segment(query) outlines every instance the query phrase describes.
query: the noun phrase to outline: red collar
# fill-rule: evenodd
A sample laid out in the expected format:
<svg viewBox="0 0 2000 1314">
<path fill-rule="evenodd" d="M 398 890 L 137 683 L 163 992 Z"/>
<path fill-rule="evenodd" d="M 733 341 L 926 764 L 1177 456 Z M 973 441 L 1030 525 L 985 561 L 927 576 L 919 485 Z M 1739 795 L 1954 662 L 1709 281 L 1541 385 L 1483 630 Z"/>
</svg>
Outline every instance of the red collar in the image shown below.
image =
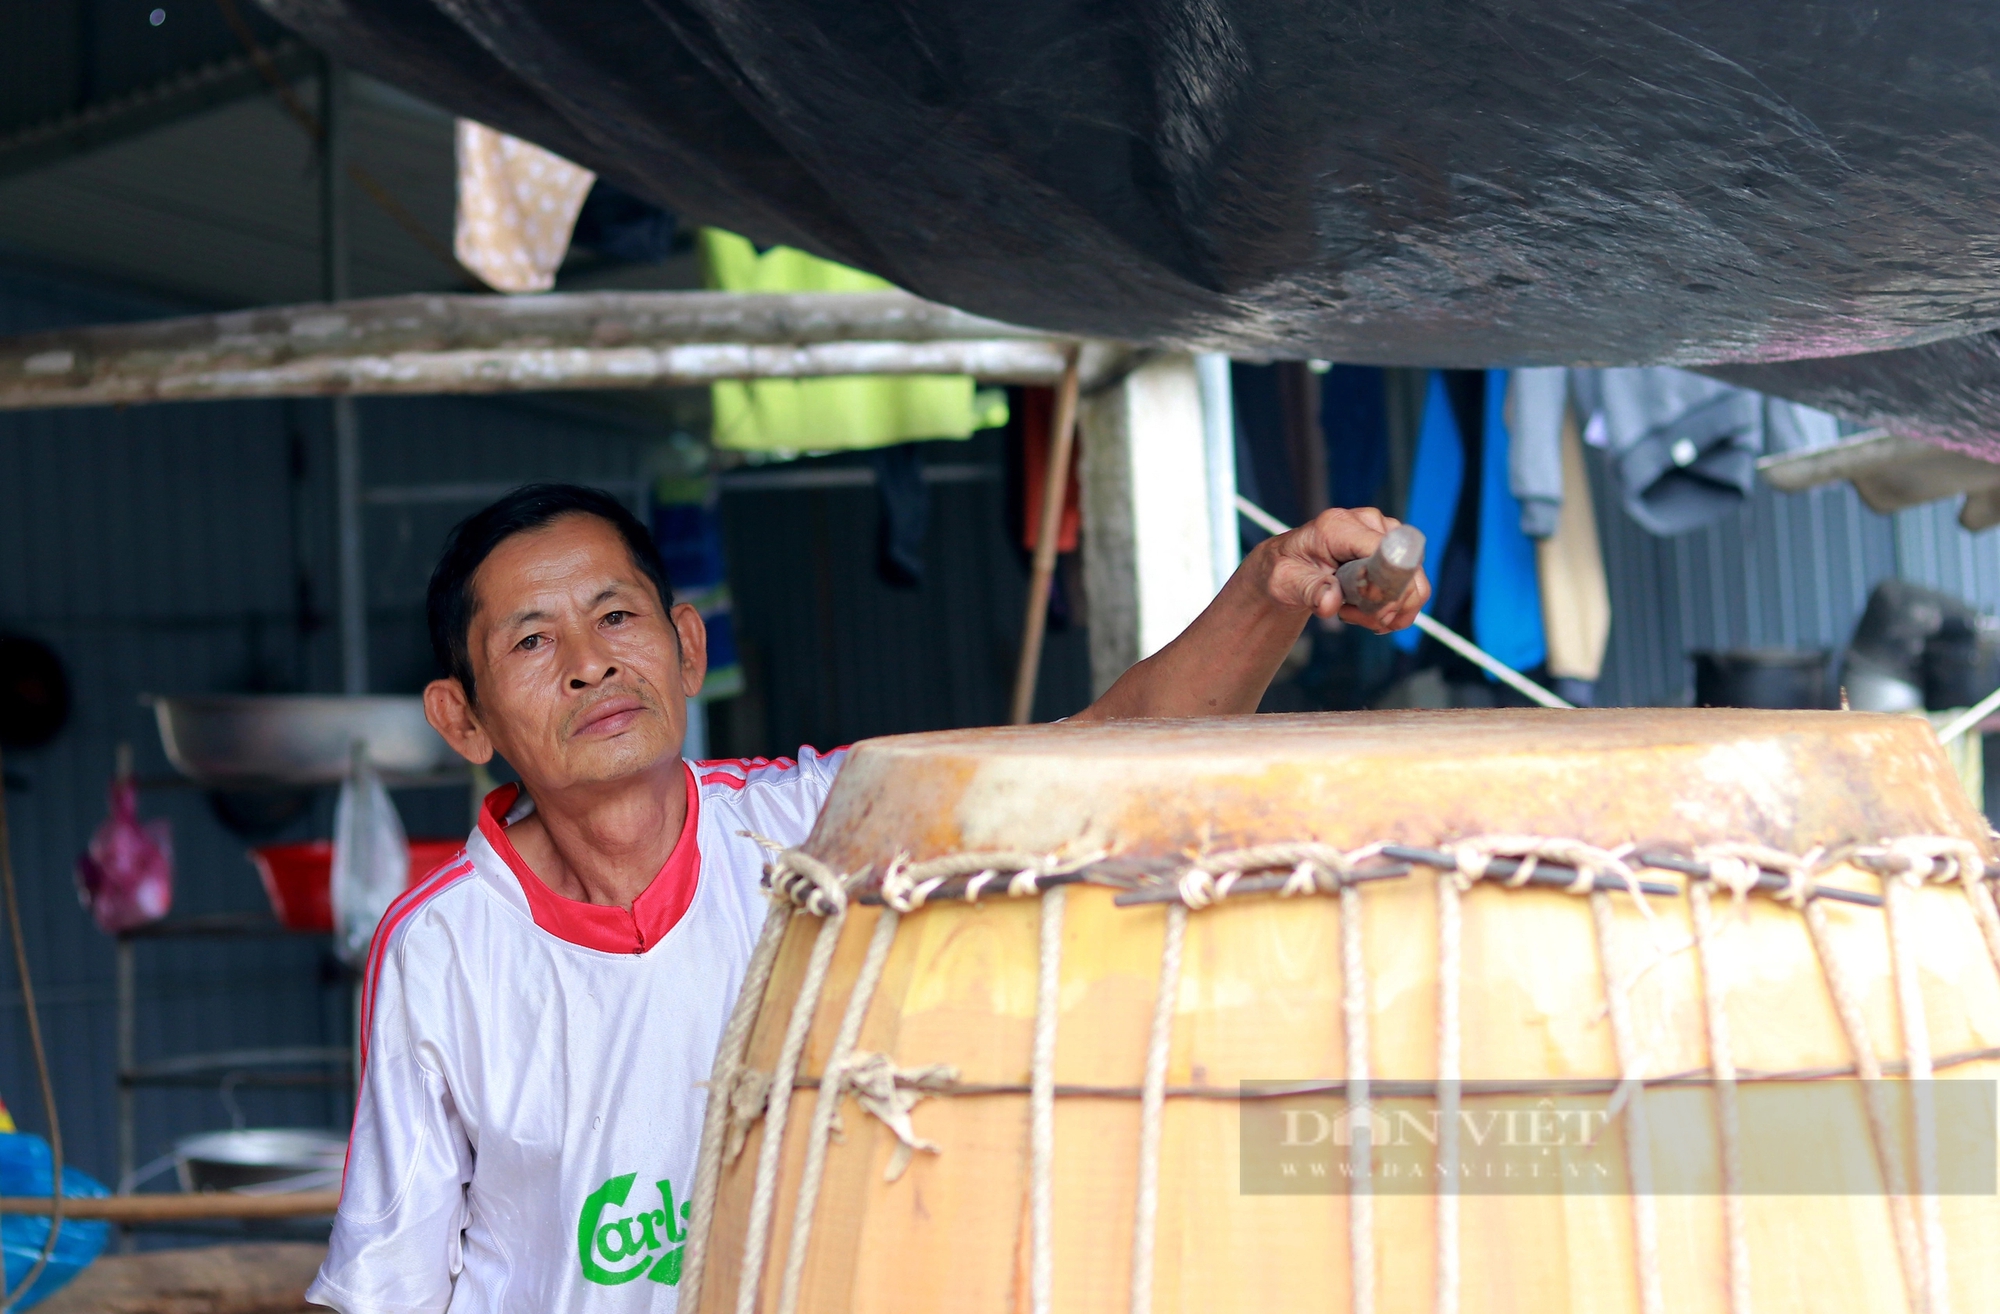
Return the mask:
<svg viewBox="0 0 2000 1314">
<path fill-rule="evenodd" d="M 618 954 L 645 953 L 669 933 L 689 908 L 698 887 L 700 860 L 698 842 L 699 796 L 693 772 L 687 772 L 687 812 L 682 833 L 662 868 L 636 900 L 632 910 L 594 904 L 558 895 L 523 861 L 508 835 L 504 818 L 521 793 L 519 784 L 507 784 L 489 793 L 481 809 L 477 827 L 518 879 L 536 925 L 561 939 L 589 949 Z"/>
</svg>

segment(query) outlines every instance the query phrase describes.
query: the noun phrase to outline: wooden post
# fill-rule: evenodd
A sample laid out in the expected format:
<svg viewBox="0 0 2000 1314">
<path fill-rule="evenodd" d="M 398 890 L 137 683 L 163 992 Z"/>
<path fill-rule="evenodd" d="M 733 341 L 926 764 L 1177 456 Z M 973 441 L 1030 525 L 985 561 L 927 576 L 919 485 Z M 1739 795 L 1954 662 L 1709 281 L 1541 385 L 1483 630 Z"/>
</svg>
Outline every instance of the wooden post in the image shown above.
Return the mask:
<svg viewBox="0 0 2000 1314">
<path fill-rule="evenodd" d="M 1203 402 L 1192 357 L 1164 354 L 1150 360 L 1099 393 L 1085 397 L 1080 409 L 1084 568 L 1090 615 L 1089 636 L 1093 691 L 1101 695 L 1129 666 L 1165 646 L 1200 613 L 1218 589 L 1212 540 Z"/>
<path fill-rule="evenodd" d="M 1061 520 L 1068 486 L 1078 406 L 1078 353 L 1071 349 L 1058 387 L 1052 421 L 1035 551 L 1024 620 L 1023 635 L 1010 712 L 1010 724 L 1028 724 L 1031 716 L 1045 634 L 1047 607 L 1059 544 Z"/>
</svg>

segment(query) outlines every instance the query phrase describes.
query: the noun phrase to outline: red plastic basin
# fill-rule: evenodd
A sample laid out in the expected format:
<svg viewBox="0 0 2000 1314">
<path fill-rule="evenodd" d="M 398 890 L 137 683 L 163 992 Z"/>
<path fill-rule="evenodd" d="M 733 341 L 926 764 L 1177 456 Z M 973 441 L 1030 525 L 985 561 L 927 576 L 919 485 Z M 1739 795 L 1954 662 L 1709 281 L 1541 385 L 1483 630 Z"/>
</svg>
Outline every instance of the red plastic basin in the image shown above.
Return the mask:
<svg viewBox="0 0 2000 1314">
<path fill-rule="evenodd" d="M 330 884 L 333 845 L 326 839 L 258 847 L 249 851 L 278 922 L 293 931 L 326 933 L 333 930 Z M 414 885 L 453 857 L 463 846 L 463 840 L 455 839 L 413 839 L 409 841 L 410 868 L 407 885 Z"/>
</svg>

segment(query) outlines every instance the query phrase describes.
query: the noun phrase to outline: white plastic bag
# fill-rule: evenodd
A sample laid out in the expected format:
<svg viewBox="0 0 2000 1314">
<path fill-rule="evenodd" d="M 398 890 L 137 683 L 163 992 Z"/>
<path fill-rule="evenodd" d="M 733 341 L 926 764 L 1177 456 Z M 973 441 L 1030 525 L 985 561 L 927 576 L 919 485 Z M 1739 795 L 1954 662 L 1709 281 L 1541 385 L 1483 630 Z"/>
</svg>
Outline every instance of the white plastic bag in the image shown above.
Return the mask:
<svg viewBox="0 0 2000 1314">
<path fill-rule="evenodd" d="M 350 777 L 342 786 L 336 807 L 330 895 L 334 917 L 336 951 L 348 964 L 358 966 L 366 960 L 372 935 L 391 902 L 407 887 L 409 871 L 408 843 L 400 818 L 378 774 L 367 762 L 365 753 L 357 748 Z"/>
</svg>

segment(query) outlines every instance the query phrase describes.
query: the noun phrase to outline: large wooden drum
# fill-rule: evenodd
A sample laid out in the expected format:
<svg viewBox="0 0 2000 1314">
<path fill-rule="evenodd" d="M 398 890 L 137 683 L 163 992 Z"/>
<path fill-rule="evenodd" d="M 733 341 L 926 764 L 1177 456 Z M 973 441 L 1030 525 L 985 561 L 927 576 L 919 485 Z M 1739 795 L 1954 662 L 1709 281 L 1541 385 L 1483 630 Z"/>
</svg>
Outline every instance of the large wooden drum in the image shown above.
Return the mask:
<svg viewBox="0 0 2000 1314">
<path fill-rule="evenodd" d="M 1989 836 L 1922 719 L 1854 713 L 1537 710 L 1267 717 L 949 732 L 858 745 L 803 851 L 774 854 L 775 909 L 717 1063 L 682 1308 L 712 1314 L 782 1311 L 1517 1311 L 1521 1314 L 1991 1309 L 2000 1286 L 1993 1080 L 2000 1069 L 2000 928 L 1988 882 Z"/>
</svg>

